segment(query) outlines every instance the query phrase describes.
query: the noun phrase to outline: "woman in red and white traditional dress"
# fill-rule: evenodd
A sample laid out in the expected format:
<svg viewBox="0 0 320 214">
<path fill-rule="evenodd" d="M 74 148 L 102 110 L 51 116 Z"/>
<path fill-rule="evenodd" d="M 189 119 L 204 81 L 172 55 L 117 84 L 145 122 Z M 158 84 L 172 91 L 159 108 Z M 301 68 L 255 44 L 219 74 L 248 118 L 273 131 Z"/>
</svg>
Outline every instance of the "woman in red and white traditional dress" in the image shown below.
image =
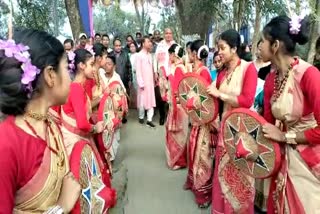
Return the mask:
<svg viewBox="0 0 320 214">
<path fill-rule="evenodd" d="M 240 36 L 238 32 L 234 30 L 227 30 L 221 34 L 218 43 L 219 53 L 221 60 L 225 67 L 218 75 L 217 82 L 215 82 L 209 87 L 208 92 L 215 97 L 219 98 L 220 102 L 219 106 L 220 118 L 222 120 L 226 112 L 238 107 L 249 108 L 253 106 L 257 82 L 257 72 L 254 63 L 244 61 L 239 59 Z M 254 208 L 255 182 L 254 178 L 244 174 L 235 166 L 227 153 L 221 136 L 219 136 L 218 144 L 216 146 L 215 165 L 215 169 L 213 181 L 212 198 L 212 213 L 217 214 L 247 213 L 246 214 L 254 213 Z"/>
<path fill-rule="evenodd" d="M 106 63 L 103 69 L 101 68 L 99 71 L 100 78 L 101 82 L 100 83 L 104 94 L 110 94 L 110 84 L 117 84 L 119 83 L 122 87 L 125 92 L 127 90 L 126 89 L 123 83 L 119 74 L 115 72 L 116 68 L 116 58 L 113 54 L 109 54 L 106 58 Z M 116 130 L 107 130 L 110 131 L 114 131 L 113 136 L 112 145 L 109 151 L 105 151 L 105 154 L 109 156 L 109 160 L 112 161 L 114 160 L 118 151 L 120 138 L 120 130 L 119 125 L 121 125 L 121 119 L 123 118 L 119 118 L 118 117 L 119 121 L 115 120 L 115 122 L 112 127 Z M 123 106 L 123 109 L 128 109 L 127 105 L 127 101 L 126 99 L 122 102 Z"/>
<path fill-rule="evenodd" d="M 188 156 L 188 173 L 186 182 L 183 189 L 191 189 L 194 193 L 196 202 L 200 208 L 206 208 L 210 205 L 211 201 L 212 180 L 213 168 L 213 158 L 212 160 L 213 146 L 214 142 L 213 141 L 213 123 L 203 125 L 193 124 L 189 138 L 189 142 L 187 150 Z M 207 58 L 209 50 L 202 40 L 196 40 L 191 44 L 190 49 L 189 58 L 192 63 L 193 61 L 193 73 L 198 75 L 205 79 L 208 85 L 211 83 L 211 77 L 208 68 L 203 65 L 203 60 Z"/>
<path fill-rule="evenodd" d="M 12 41 L 6 41 L 0 40 L 0 90 L 1 110 L 7 117 L 0 125 L 0 187 L 1 191 L 0 204 L 0 213 L 69 213 L 73 208 L 80 195 L 81 187 L 70 172 L 67 153 L 64 147 L 62 135 L 57 124 L 48 116 L 48 109 L 52 106 L 64 104 L 69 92 L 70 79 L 67 69 L 67 61 L 62 44 L 55 38 L 47 33 L 35 30 L 24 29 L 15 31 L 14 38 L 16 44 Z"/>
<path fill-rule="evenodd" d="M 94 64 L 94 57 L 90 52 L 84 49 L 79 49 L 75 51 L 74 63 L 76 72 L 74 81 L 70 84 L 70 91 L 67 103 L 62 106 L 61 111 L 61 121 L 62 125 L 61 129 L 64 139 L 64 143 L 69 157 L 75 156 L 74 152 L 79 151 L 74 149 L 79 142 L 86 142 L 93 151 L 101 172 L 101 178 L 108 189 L 108 194 L 104 199 L 106 203 L 105 208 L 107 209 L 111 207 L 115 204 L 115 190 L 112 189 L 108 170 L 109 165 L 105 165 L 97 149 L 93 139 L 93 135 L 103 132 L 104 128 L 103 121 L 100 121 L 95 124 L 90 123 L 90 118 L 92 110 L 90 99 L 85 90 L 84 85 L 87 79 L 93 78 Z M 76 164 L 75 162 L 70 164 Z"/>
<path fill-rule="evenodd" d="M 296 44 L 304 44 L 308 42 L 310 25 L 307 18 L 279 16 L 273 19 L 264 27 L 263 34 L 263 38 L 260 48 L 262 57 L 264 61 L 271 61 L 274 67 L 266 80 L 264 89 L 265 93 L 264 98 L 264 114 L 265 118 L 270 124 L 264 125 L 263 130 L 266 137 L 272 140 L 279 142 L 283 149 L 281 166 L 279 171 L 272 179 L 267 209 L 267 213 L 277 213 L 281 214 L 286 213 L 303 214 L 320 212 L 320 131 L 320 74 L 317 68 L 308 63 L 303 60 L 293 56 Z"/>
<path fill-rule="evenodd" d="M 181 58 L 183 55 L 183 50 L 178 44 L 174 44 L 168 49 L 169 57 L 171 64 L 170 74 L 168 75 L 169 85 L 168 96 L 169 109 L 166 124 L 166 147 L 167 163 L 169 168 L 174 170 L 186 167 L 187 165 L 186 145 L 188 136 L 188 116 L 185 112 L 181 105 L 177 103 L 177 88 L 180 80 L 183 75 L 186 71 Z"/>
</svg>

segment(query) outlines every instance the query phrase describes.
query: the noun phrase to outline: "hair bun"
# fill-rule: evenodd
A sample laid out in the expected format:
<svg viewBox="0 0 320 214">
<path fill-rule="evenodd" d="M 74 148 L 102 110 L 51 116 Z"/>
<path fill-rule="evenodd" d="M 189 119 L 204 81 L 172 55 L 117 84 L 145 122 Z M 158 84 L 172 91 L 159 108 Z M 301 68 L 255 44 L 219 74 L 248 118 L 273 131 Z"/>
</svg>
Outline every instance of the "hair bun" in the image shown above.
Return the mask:
<svg viewBox="0 0 320 214">
<path fill-rule="evenodd" d="M 294 42 L 299 44 L 302 45 L 306 44 L 309 40 L 311 28 L 310 27 L 310 18 L 309 16 L 305 16 L 301 21 L 300 23 L 301 25 L 299 33 L 295 35 L 296 34 L 290 34 L 290 36 Z"/>
<path fill-rule="evenodd" d="M 204 45 L 200 47 L 198 51 L 197 55 L 199 59 L 203 59 L 207 58 L 209 53 L 209 49 L 208 46 Z"/>
</svg>

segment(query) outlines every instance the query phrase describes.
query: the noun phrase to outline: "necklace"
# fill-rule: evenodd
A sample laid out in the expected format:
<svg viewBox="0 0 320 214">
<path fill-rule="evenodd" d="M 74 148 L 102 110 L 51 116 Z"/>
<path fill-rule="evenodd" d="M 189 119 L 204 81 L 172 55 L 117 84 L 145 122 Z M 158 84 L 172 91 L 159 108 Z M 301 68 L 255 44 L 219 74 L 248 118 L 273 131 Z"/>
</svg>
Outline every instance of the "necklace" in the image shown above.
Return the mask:
<svg viewBox="0 0 320 214">
<path fill-rule="evenodd" d="M 232 78 L 233 74 L 237 68 L 241 63 L 241 60 L 239 60 L 236 67 L 232 70 L 231 69 L 230 73 L 226 67 L 227 70 L 226 75 L 226 77 L 227 84 L 228 86 Z"/>
<path fill-rule="evenodd" d="M 43 144 L 45 144 L 45 146 L 49 148 L 49 150 L 55 154 L 58 158 L 58 162 L 57 164 L 60 168 L 64 166 L 65 160 L 63 152 L 60 148 L 59 145 L 58 141 L 55 135 L 51 126 L 52 122 L 48 116 L 46 115 L 41 115 L 41 114 L 30 111 L 28 111 L 24 117 L 23 119 L 26 124 L 31 131 L 36 137 L 40 139 Z M 29 117 L 39 121 L 44 121 L 46 125 L 47 130 L 46 128 L 47 133 L 44 141 L 37 133 L 33 126 L 28 122 L 27 117 Z M 52 148 L 50 145 L 50 140 L 49 133 L 52 135 L 55 143 L 56 149 Z"/>
<path fill-rule="evenodd" d="M 283 79 L 281 81 L 280 78 L 280 74 L 278 70 L 275 73 L 274 85 L 273 96 L 273 102 L 276 102 L 278 99 L 282 94 L 284 90 L 290 73 L 291 73 L 293 67 L 294 66 L 290 65 Z"/>
<path fill-rule="evenodd" d="M 39 121 L 47 121 L 48 119 L 48 114 L 43 114 L 37 113 L 31 110 L 30 110 L 26 112 L 26 116 L 36 120 Z"/>
</svg>

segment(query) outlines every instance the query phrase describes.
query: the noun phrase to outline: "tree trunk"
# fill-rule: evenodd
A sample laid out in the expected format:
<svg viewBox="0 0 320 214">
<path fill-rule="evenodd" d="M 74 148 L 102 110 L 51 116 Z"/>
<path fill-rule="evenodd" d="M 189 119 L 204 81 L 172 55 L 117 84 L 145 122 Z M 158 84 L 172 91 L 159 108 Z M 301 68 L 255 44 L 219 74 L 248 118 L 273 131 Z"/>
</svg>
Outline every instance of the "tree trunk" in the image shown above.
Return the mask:
<svg viewBox="0 0 320 214">
<path fill-rule="evenodd" d="M 67 13 L 71 27 L 73 36 L 74 39 L 78 39 L 77 38 L 82 31 L 83 33 L 83 25 L 81 20 L 80 13 L 78 5 L 78 0 L 65 0 L 65 4 Z"/>
<path fill-rule="evenodd" d="M 145 20 L 144 22 L 145 18 L 145 14 L 146 16 L 144 6 L 145 1 L 143 0 L 134 0 L 134 5 L 136 14 L 139 24 L 140 31 L 143 35 L 145 33 L 144 30 Z M 142 8 L 142 12 L 140 14 L 139 8 L 139 4 L 140 4 Z"/>
<path fill-rule="evenodd" d="M 208 27 L 210 26 L 212 17 L 211 15 L 204 12 L 187 14 L 186 9 L 186 8 L 190 6 L 190 2 L 193 0 L 175 0 L 176 8 L 181 22 L 182 34 L 183 35 L 192 35 L 196 34 L 200 35 L 201 39 L 205 39 L 208 31 Z"/>
<path fill-rule="evenodd" d="M 259 35 L 261 23 L 261 16 L 262 0 L 255 0 L 255 9 L 256 7 L 255 15 L 254 32 L 252 43 L 252 56 L 255 56 L 257 49 L 257 44 L 259 40 Z"/>
<path fill-rule="evenodd" d="M 319 30 L 320 21 L 319 23 L 320 15 L 320 0 L 316 0 L 315 5 L 315 14 L 315 18 L 312 24 L 312 28 L 310 40 L 308 56 L 307 61 L 312 64 L 313 64 L 315 55 L 316 53 L 316 42 L 319 37 Z"/>
</svg>

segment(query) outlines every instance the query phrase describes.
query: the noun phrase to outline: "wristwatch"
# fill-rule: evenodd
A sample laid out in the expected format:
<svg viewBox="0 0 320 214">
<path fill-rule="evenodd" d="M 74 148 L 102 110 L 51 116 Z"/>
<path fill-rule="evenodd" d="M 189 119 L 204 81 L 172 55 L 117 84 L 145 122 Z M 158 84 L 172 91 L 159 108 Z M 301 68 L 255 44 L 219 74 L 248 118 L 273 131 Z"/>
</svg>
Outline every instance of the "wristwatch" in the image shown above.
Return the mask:
<svg viewBox="0 0 320 214">
<path fill-rule="evenodd" d="M 46 212 L 44 213 L 47 214 L 64 214 L 65 213 L 62 207 L 58 205 L 56 206 L 51 208 Z"/>
<path fill-rule="evenodd" d="M 285 136 L 287 144 L 297 144 L 296 140 L 295 142 L 297 136 L 295 132 L 291 131 L 290 131 L 286 133 Z"/>
</svg>

